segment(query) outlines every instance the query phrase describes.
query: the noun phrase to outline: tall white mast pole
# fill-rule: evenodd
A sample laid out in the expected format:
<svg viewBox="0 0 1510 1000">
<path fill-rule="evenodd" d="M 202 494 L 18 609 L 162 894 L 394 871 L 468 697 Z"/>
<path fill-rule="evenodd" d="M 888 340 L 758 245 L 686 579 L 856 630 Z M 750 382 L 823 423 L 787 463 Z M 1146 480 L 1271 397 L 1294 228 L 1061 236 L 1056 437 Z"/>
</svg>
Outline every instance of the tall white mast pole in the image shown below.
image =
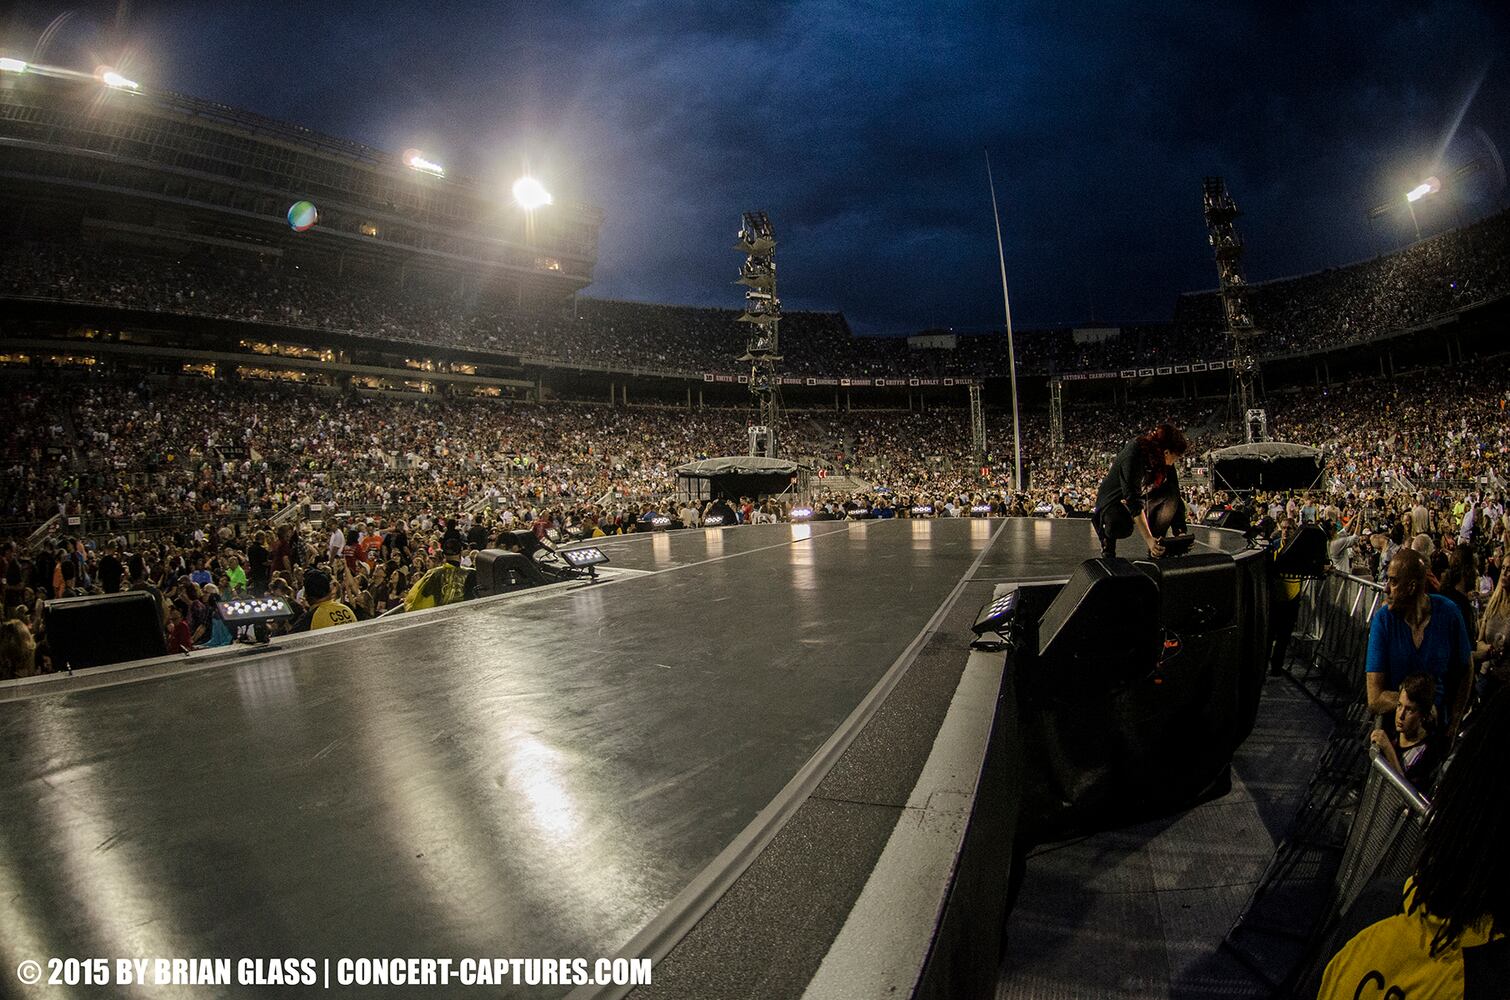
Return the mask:
<svg viewBox="0 0 1510 1000">
<path fill-rule="evenodd" d="M 1009 357 L 1013 423 L 1014 491 L 1021 491 L 1023 487 L 1020 436 L 1020 424 L 1013 333 L 999 214 L 988 149 L 986 157 L 998 248 Z"/>
</svg>

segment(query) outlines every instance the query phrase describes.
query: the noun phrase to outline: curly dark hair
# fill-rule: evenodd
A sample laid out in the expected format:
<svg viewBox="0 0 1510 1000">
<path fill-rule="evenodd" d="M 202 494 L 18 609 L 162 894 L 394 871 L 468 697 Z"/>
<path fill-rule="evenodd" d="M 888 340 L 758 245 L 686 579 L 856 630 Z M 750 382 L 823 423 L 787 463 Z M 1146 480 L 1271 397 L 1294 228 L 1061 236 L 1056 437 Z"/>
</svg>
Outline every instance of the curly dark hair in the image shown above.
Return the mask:
<svg viewBox="0 0 1510 1000">
<path fill-rule="evenodd" d="M 1504 794 L 1504 776 L 1510 772 L 1510 689 L 1501 690 L 1480 708 L 1461 737 L 1445 771 L 1431 807 L 1415 869 L 1415 893 L 1410 909 L 1421 908 L 1443 922 L 1430 947 L 1433 956 L 1458 944 L 1465 930 L 1490 917 L 1498 930 L 1510 930 L 1510 852 L 1504 849 L 1510 837 L 1510 797 Z"/>
</svg>

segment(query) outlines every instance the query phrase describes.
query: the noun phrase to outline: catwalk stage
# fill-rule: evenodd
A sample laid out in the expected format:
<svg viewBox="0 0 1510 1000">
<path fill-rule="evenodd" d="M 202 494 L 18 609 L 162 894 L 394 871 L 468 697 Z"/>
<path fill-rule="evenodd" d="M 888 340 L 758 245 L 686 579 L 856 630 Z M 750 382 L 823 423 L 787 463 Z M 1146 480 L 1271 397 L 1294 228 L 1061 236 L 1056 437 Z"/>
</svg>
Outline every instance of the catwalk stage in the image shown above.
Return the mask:
<svg viewBox="0 0 1510 1000">
<path fill-rule="evenodd" d="M 16 963 L 45 956 L 655 958 L 654 982 L 635 997 L 781 997 L 935 993 L 982 981 L 974 968 L 997 944 L 1018 799 L 1008 653 L 970 652 L 975 611 L 1010 582 L 1062 580 L 1097 550 L 1088 520 L 943 519 L 791 524 L 671 532 L 602 540 L 612 562 L 598 584 L 568 584 L 284 640 L 271 651 L 234 650 L 0 685 L 0 974 L 14 991 Z M 1239 534 L 1196 527 L 1201 545 L 1254 564 Z M 258 992 L 235 987 L 152 990 L 150 996 L 242 996 Z M 567 996 L 570 987 L 518 987 L 517 996 Z M 629 989 L 587 987 L 573 996 L 621 996 Z M 471 994 L 429 986 L 423 995 Z"/>
</svg>

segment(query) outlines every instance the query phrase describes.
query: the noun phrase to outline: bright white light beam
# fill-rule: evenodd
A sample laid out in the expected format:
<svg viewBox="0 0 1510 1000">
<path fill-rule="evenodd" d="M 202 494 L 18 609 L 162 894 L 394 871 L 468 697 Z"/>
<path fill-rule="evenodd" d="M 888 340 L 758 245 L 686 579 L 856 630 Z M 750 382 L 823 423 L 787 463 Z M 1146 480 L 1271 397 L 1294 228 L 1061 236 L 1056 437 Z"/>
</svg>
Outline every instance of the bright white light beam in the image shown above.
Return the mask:
<svg viewBox="0 0 1510 1000">
<path fill-rule="evenodd" d="M 0 72 L 5 72 L 22 73 L 26 71 L 28 65 L 24 60 L 6 57 L 0 58 Z"/>
<path fill-rule="evenodd" d="M 1440 189 L 1440 181 L 1435 177 L 1431 177 L 1410 191 L 1406 195 L 1407 201 L 1414 202 L 1429 194 L 1434 193 Z"/>
<path fill-rule="evenodd" d="M 100 80 L 108 86 L 116 89 L 137 90 L 139 85 L 134 81 L 130 80 L 113 70 L 106 70 L 101 75 Z"/>
<path fill-rule="evenodd" d="M 444 170 L 441 165 L 424 157 L 420 151 L 411 149 L 406 152 L 403 158 L 403 162 L 412 169 L 440 177 L 444 177 Z"/>
<path fill-rule="evenodd" d="M 526 176 L 517 180 L 512 187 L 512 193 L 517 203 L 528 212 L 541 207 L 553 204 L 553 197 L 537 179 Z"/>
</svg>

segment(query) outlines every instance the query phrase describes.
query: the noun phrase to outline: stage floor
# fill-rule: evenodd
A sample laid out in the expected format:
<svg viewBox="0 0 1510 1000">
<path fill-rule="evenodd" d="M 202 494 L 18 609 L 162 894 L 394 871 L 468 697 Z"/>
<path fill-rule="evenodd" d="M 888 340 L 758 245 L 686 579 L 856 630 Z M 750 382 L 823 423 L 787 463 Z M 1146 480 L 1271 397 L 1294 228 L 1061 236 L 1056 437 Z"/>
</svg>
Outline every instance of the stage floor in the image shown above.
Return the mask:
<svg viewBox="0 0 1510 1000">
<path fill-rule="evenodd" d="M 620 576 L 595 586 L 554 589 L 289 643 L 284 648 L 162 677 L 118 671 L 102 686 L 0 702 L 0 954 L 7 979 L 20 960 L 48 956 L 611 956 L 648 925 L 770 806 L 894 665 L 915 652 L 931 621 L 972 582 L 1061 578 L 1097 550 L 1088 521 L 1082 534 L 1040 521 L 967 519 L 778 525 L 699 530 L 602 540 Z M 1196 528 L 1203 540 L 1235 551 L 1240 537 Z"/>
</svg>

